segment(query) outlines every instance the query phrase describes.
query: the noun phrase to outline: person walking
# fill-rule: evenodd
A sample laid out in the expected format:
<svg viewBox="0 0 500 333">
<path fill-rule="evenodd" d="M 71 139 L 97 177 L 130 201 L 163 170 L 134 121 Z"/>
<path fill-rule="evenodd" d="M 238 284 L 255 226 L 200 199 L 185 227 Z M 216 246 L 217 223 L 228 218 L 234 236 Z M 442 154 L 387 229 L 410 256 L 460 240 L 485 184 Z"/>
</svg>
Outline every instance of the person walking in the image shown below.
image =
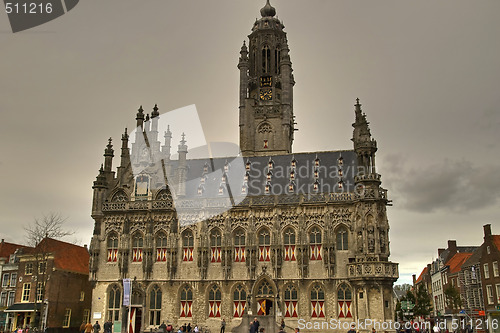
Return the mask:
<svg viewBox="0 0 500 333">
<path fill-rule="evenodd" d="M 87 333 L 91 333 L 93 329 L 93 327 L 90 321 L 86 324 L 85 329 L 85 331 L 83 332 Z"/>
<path fill-rule="evenodd" d="M 225 319 L 222 319 L 220 331 L 220 333 L 225 333 L 225 328 L 226 324 Z"/>
<path fill-rule="evenodd" d="M 79 332 L 81 333 L 85 333 L 85 329 L 86 323 L 84 322 L 82 322 L 81 326 L 80 324 Z"/>
<path fill-rule="evenodd" d="M 161 325 L 159 327 L 162 333 L 166 333 L 167 326 L 166 325 L 164 321 L 163 321 Z"/>
<path fill-rule="evenodd" d="M 99 333 L 101 328 L 99 323 L 97 320 L 96 322 L 93 326 L 93 333 Z"/>
</svg>

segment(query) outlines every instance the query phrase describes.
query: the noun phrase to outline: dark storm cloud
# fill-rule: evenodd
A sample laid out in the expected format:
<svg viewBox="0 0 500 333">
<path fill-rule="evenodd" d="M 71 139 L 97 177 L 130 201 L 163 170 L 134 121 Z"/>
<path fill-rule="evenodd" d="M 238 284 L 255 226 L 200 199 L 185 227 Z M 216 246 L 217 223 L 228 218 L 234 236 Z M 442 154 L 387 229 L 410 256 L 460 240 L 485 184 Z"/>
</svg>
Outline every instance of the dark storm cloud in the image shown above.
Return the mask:
<svg viewBox="0 0 500 333">
<path fill-rule="evenodd" d="M 459 161 L 447 159 L 440 161 L 432 161 L 429 156 L 424 158 L 417 165 L 408 163 L 402 155 L 390 155 L 385 157 L 384 164 L 386 170 L 385 177 L 386 182 L 394 192 L 393 197 L 400 207 L 412 211 L 428 213 L 438 210 L 461 212 L 483 209 L 496 204 L 500 198 L 500 177 L 496 177 L 500 166 L 484 165 L 479 166 L 470 161 L 464 160 Z"/>
</svg>

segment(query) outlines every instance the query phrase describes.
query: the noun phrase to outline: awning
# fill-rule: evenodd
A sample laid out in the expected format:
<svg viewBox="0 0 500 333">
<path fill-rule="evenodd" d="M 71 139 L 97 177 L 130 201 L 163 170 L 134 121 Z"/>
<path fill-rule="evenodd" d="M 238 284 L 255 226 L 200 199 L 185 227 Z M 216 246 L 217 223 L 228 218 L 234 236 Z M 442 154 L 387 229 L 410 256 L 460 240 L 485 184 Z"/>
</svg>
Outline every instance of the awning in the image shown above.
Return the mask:
<svg viewBox="0 0 500 333">
<path fill-rule="evenodd" d="M 35 303 L 15 303 L 3 311 L 6 312 L 34 312 L 35 307 Z"/>
</svg>

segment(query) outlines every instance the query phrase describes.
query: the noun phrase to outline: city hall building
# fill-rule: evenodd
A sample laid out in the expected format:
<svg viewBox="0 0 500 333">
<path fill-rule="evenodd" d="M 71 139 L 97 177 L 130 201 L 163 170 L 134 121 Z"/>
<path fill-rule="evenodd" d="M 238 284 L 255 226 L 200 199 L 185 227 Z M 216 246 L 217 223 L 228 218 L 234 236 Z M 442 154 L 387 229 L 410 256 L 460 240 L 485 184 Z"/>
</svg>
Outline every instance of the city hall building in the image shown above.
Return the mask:
<svg viewBox="0 0 500 333">
<path fill-rule="evenodd" d="M 239 106 L 240 156 L 226 157 L 189 158 L 188 147 L 189 133 L 177 144 L 172 143 L 173 130 L 179 136 L 184 129 L 171 128 L 159 134 L 160 114 L 156 105 L 148 115 L 141 107 L 136 115 L 137 129 L 133 135 L 122 134 L 119 164 L 115 172 L 112 166 L 115 153 L 111 140 L 105 149 L 104 162 L 94 183 L 92 216 L 95 224 L 90 250 L 90 279 L 93 285 L 92 315 L 95 321 L 112 320 L 123 331 L 137 332 L 157 327 L 164 321 L 177 327 L 185 323 L 194 323 L 217 330 L 224 318 L 230 331 L 252 316 L 279 321 L 283 318 L 288 327 L 297 327 L 299 319 L 314 321 L 390 320 L 394 318 L 392 287 L 398 276 L 398 264 L 389 261 L 389 226 L 385 209 L 390 202 L 375 167 L 376 142 L 372 135 L 358 99 L 354 102 L 353 150 L 293 153 L 292 148 L 295 126 L 293 99 L 294 78 L 284 26 L 268 0 L 240 51 L 238 67 L 240 74 Z M 132 280 L 131 292 L 124 305 L 124 283 L 126 277 Z"/>
</svg>

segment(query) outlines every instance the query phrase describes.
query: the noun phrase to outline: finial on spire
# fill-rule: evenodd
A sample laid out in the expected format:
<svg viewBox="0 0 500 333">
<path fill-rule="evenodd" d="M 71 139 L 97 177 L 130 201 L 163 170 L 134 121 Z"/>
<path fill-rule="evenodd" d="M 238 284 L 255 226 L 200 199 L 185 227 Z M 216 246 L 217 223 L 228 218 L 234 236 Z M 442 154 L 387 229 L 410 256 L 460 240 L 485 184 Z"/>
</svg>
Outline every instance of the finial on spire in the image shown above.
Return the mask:
<svg viewBox="0 0 500 333">
<path fill-rule="evenodd" d="M 151 118 L 154 118 L 159 116 L 159 111 L 158 113 L 159 107 L 158 109 L 157 105 L 156 103 L 153 109 L 153 112 L 151 114 Z"/>
<path fill-rule="evenodd" d="M 141 104 L 140 107 L 138 110 L 139 113 L 143 113 L 143 108 Z"/>
<path fill-rule="evenodd" d="M 185 136 L 186 136 L 184 132 L 183 132 L 181 136 L 182 136 L 181 143 L 181 144 L 185 144 L 186 140 L 185 142 Z"/>
<path fill-rule="evenodd" d="M 276 15 L 276 11 L 274 7 L 271 6 L 269 0 L 267 0 L 266 3 L 266 5 L 262 8 L 260 12 L 261 12 L 262 17 L 273 17 Z"/>
</svg>

